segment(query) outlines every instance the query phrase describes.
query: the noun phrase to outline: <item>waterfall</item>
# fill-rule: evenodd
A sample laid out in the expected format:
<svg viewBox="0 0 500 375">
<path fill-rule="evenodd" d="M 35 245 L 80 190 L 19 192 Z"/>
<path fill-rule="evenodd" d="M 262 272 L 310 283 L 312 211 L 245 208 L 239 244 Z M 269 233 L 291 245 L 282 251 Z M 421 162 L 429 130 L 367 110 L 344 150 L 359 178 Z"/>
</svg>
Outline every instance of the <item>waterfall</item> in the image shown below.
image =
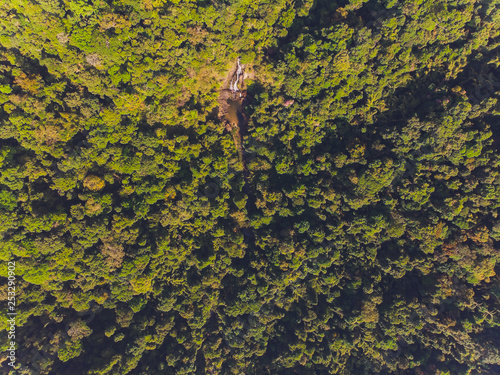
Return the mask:
<svg viewBox="0 0 500 375">
<path fill-rule="evenodd" d="M 241 65 L 240 63 L 240 59 L 239 57 L 237 61 L 238 67 L 236 74 L 236 78 L 232 81 L 230 85 L 230 89 L 232 92 L 236 92 L 239 91 L 238 86 L 237 87 L 239 80 L 240 76 L 243 74 L 243 70 Z"/>
</svg>

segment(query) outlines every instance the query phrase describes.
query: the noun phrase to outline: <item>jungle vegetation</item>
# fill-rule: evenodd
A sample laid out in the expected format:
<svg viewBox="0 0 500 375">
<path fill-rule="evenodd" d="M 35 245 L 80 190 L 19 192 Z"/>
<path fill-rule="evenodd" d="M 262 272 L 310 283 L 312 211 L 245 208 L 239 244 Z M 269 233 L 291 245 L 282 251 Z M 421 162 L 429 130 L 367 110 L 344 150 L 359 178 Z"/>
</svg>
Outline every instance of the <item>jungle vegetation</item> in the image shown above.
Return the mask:
<svg viewBox="0 0 500 375">
<path fill-rule="evenodd" d="M 18 361 L 15 370 L 6 366 L 7 322 L 1 318 L 1 372 L 18 375 L 295 374 L 380 374 L 441 375 L 500 374 L 500 2 L 493 0 L 10 0 L 0 2 L 0 204 L 1 312 L 7 309 L 7 261 L 16 261 Z M 240 112 L 229 125 L 220 98 L 239 57 L 245 68 L 243 96 L 233 100 Z"/>
</svg>

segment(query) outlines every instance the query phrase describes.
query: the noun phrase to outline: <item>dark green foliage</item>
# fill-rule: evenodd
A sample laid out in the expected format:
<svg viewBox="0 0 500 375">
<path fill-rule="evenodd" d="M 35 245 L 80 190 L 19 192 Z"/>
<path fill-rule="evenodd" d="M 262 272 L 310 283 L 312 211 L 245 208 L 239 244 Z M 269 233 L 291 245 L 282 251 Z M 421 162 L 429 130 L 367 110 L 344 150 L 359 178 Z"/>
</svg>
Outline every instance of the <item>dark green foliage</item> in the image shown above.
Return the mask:
<svg viewBox="0 0 500 375">
<path fill-rule="evenodd" d="M 500 6 L 494 1 L 453 0 L 425 1 L 306 1 L 14 0 L 0 4 L 0 255 L 3 262 L 16 260 L 18 311 L 18 368 L 11 374 L 444 374 L 495 374 L 499 372 L 500 226 L 499 89 Z M 230 132 L 217 115 L 218 97 L 238 56 L 246 69 L 245 125 Z M 2 361 L 6 356 L 6 321 L 2 325 Z M 7 292 L 0 296 L 6 307 Z"/>
</svg>

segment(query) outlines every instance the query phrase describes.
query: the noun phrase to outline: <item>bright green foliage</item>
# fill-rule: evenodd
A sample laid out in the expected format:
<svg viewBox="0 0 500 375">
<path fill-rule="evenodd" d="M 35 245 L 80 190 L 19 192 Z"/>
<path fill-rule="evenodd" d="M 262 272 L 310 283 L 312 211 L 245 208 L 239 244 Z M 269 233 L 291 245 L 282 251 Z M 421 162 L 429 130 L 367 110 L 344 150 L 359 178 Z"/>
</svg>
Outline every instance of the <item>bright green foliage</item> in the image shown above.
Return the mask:
<svg viewBox="0 0 500 375">
<path fill-rule="evenodd" d="M 0 260 L 16 262 L 18 369 L 12 374 L 346 374 L 497 374 L 500 369 L 500 277 L 500 159 L 498 155 L 500 135 L 500 5 L 495 1 L 455 0 L 306 1 L 52 0 L 13 0 L 0 3 Z M 245 68 L 244 126 L 229 132 L 217 115 L 218 97 L 238 56 Z M 7 341 L 5 321 L 0 332 L 4 353 Z"/>
</svg>

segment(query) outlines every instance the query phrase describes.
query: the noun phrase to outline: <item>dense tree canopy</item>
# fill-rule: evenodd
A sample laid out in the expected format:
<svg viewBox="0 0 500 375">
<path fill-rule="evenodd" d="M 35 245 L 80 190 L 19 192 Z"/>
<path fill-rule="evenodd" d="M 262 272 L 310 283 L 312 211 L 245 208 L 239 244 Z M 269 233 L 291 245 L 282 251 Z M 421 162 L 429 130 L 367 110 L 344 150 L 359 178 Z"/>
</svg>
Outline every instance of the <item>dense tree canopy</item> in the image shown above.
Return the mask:
<svg viewBox="0 0 500 375">
<path fill-rule="evenodd" d="M 416 374 L 498 374 L 500 370 L 500 68 L 500 2 L 484 0 L 296 0 L 9 0 L 0 3 L 0 259 L 16 262 L 17 335 L 16 375 L 73 374 Z M 242 97 L 231 102 L 240 110 L 231 126 L 220 107 L 229 76 L 240 59 L 245 69 Z M 2 369 L 7 371 L 7 321 L 1 320 Z M 2 287 L 1 300 L 6 309 L 8 288 Z"/>
</svg>

